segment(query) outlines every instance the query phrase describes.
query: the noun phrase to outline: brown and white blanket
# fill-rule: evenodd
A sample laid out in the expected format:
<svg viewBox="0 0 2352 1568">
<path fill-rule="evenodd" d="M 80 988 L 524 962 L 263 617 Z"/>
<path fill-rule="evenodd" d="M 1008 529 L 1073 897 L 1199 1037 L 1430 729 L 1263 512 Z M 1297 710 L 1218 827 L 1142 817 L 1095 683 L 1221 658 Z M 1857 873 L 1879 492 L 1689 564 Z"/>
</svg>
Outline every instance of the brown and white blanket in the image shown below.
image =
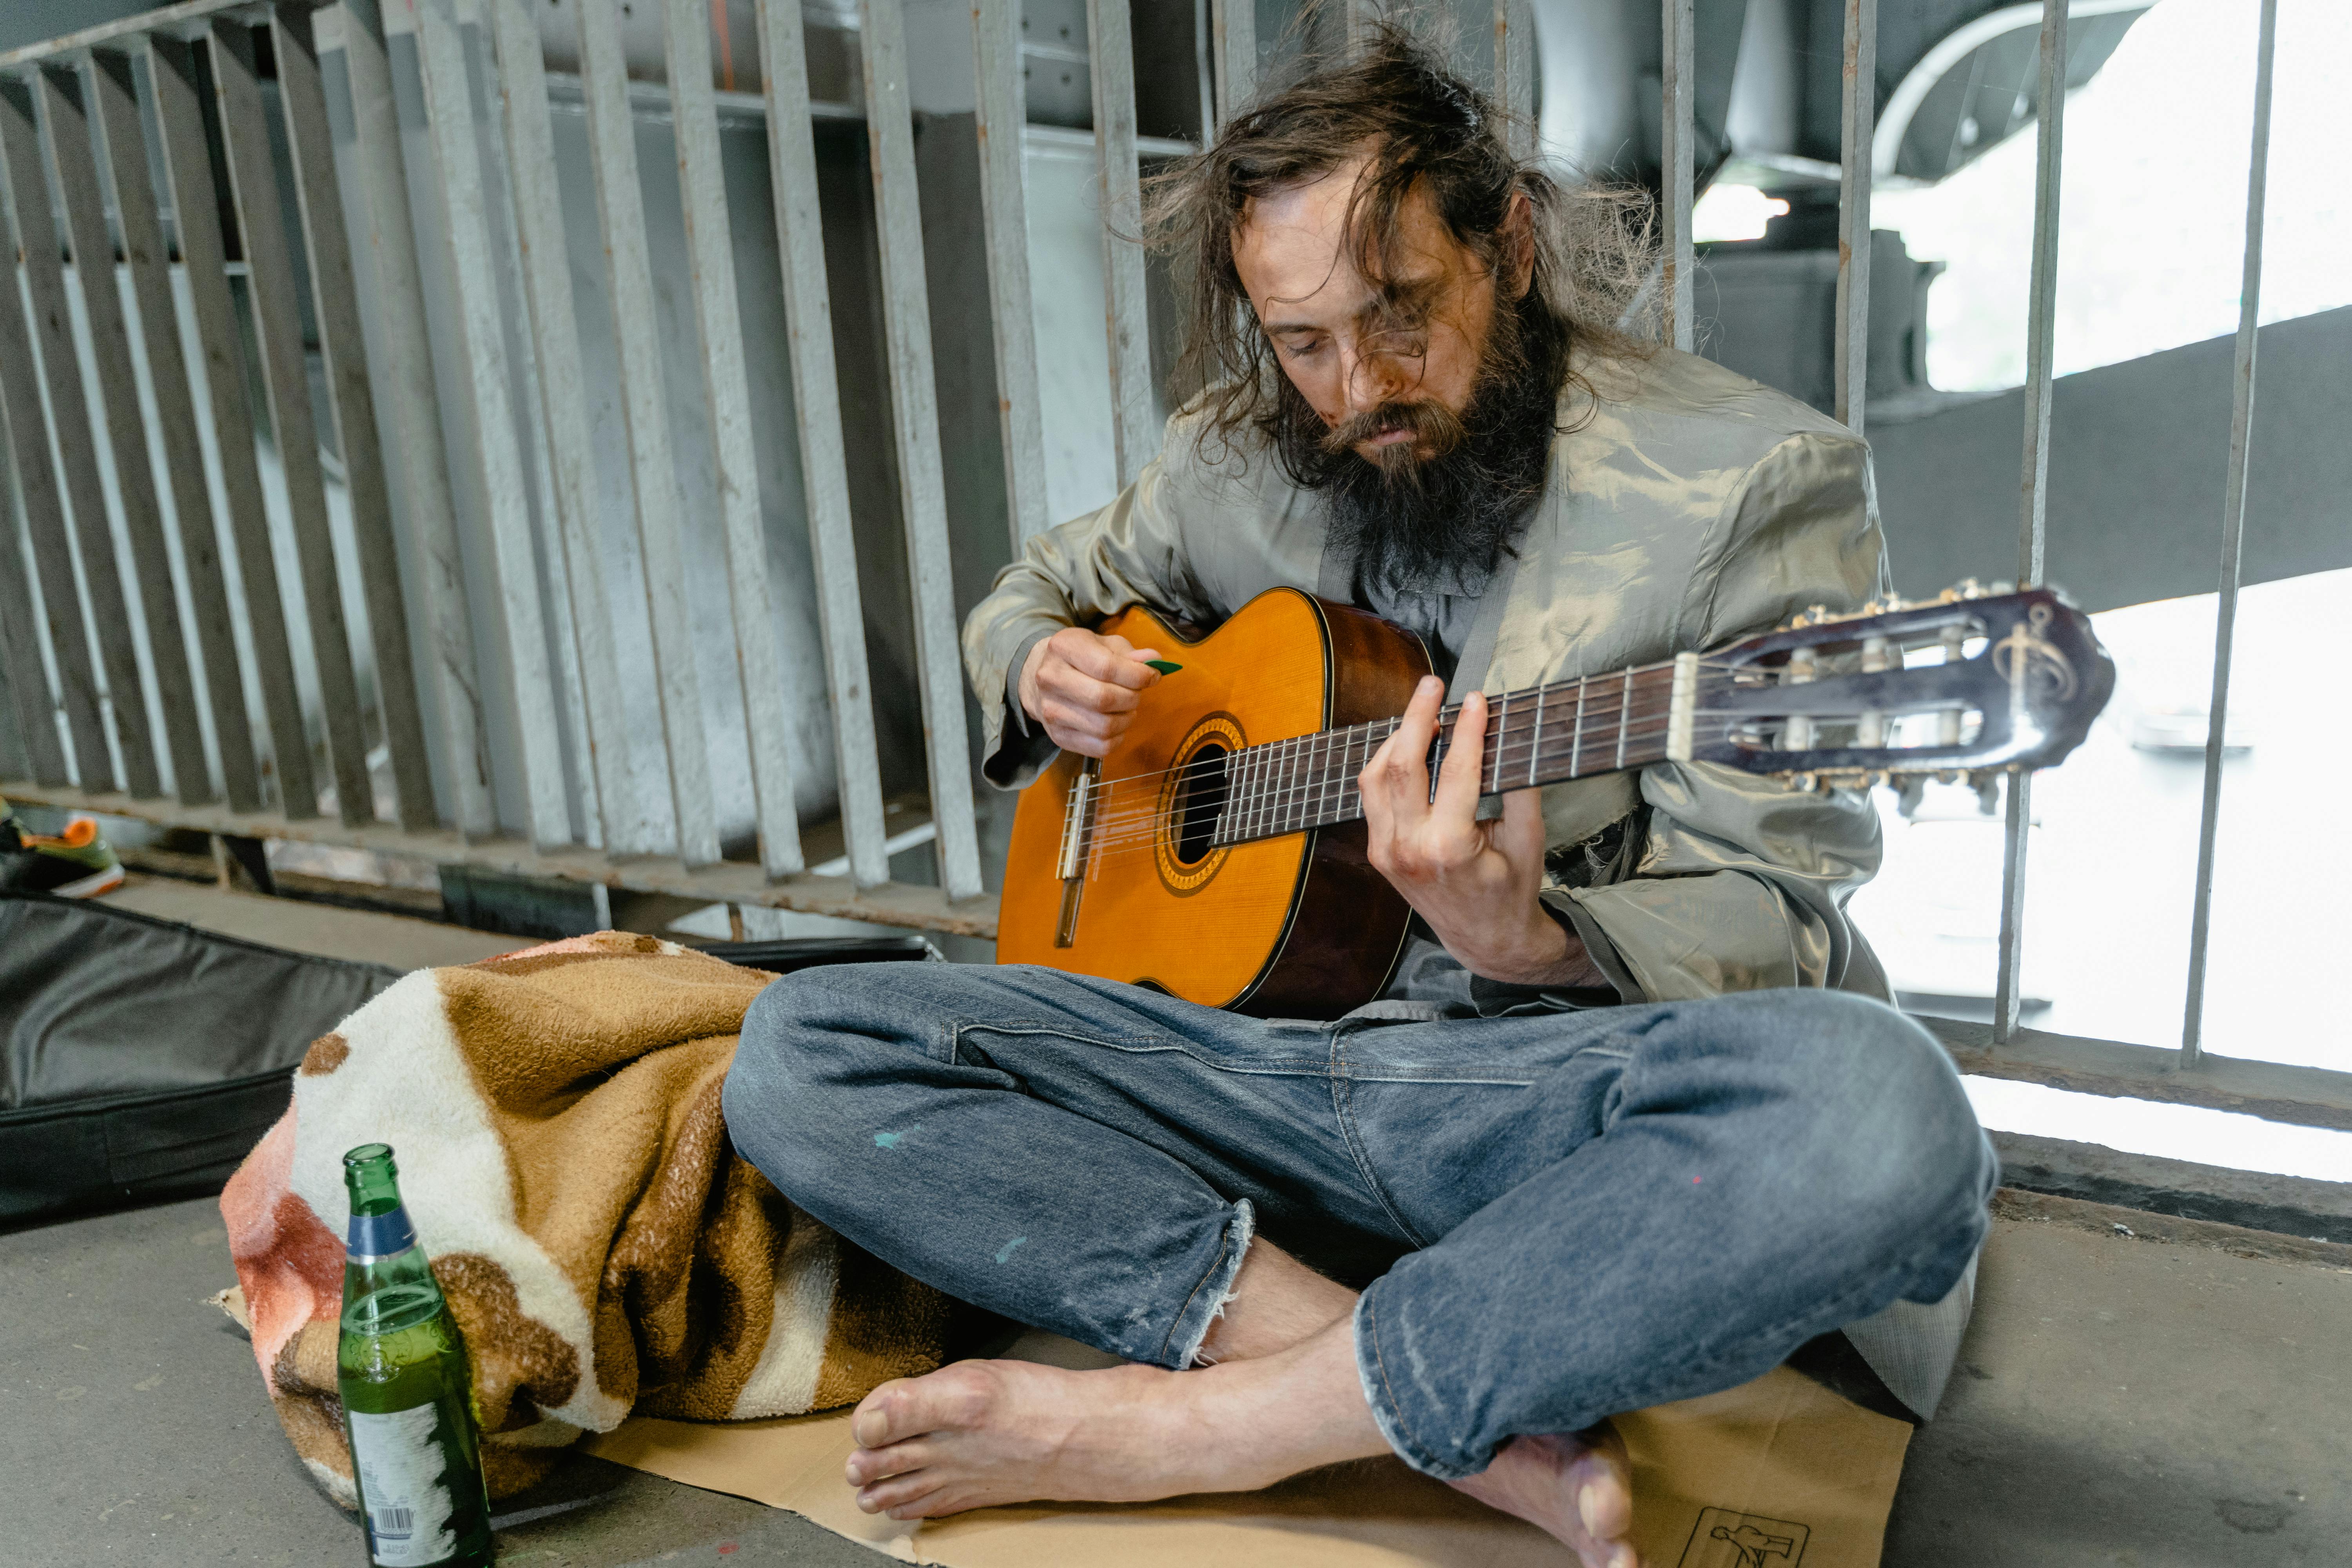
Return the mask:
<svg viewBox="0 0 2352 1568">
<path fill-rule="evenodd" d="M 294 1079 L 293 1105 L 232 1179 L 221 1199 L 257 1360 L 281 1424 L 311 1473 L 346 1507 L 354 1504 L 334 1369 L 348 1201 L 341 1156 L 359 1143 L 393 1145 L 406 1206 L 467 1345 L 493 1496 L 530 1485 L 582 1431 L 609 1431 L 632 1413 L 716 1421 L 795 1414 L 852 1403 L 883 1380 L 930 1371 L 941 1359 L 953 1303 L 866 1256 L 794 1208 L 732 1150 L 721 1118 L 721 1087 L 748 1003 L 772 977 L 646 937 L 604 931 L 461 967 L 410 973 L 310 1047 Z"/>
</svg>

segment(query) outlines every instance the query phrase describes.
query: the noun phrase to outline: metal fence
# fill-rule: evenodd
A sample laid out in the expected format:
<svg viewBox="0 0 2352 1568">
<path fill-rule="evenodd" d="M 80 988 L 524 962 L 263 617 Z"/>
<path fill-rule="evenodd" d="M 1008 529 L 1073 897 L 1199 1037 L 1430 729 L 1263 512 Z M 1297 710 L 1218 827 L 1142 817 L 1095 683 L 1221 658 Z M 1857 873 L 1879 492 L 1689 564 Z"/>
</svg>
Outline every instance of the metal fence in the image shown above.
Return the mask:
<svg viewBox="0 0 2352 1568">
<path fill-rule="evenodd" d="M 870 152 L 891 417 L 927 759 L 937 887 L 891 881 L 820 221 L 801 0 L 754 0 L 781 290 L 832 758 L 837 780 L 837 863 L 811 868 L 794 791 L 810 763 L 782 705 L 778 600 L 763 539 L 709 17 L 702 0 L 659 0 L 705 413 L 723 521 L 757 862 L 721 859 L 618 0 L 574 0 L 598 237 L 607 258 L 632 507 L 656 665 L 668 841 L 652 844 L 610 810 L 623 710 L 603 561 L 589 522 L 597 488 L 540 24 L 528 0 L 343 0 L 352 154 L 339 171 L 308 0 L 198 0 L 0 58 L 0 188 L 12 223 L 23 309 L 0 301 L 0 402 L 29 552 L 0 548 L 0 774 L 10 793 L 223 832 L 320 839 L 619 885 L 988 934 L 958 650 L 904 38 L 899 0 L 860 0 L 863 110 Z M 1021 136 L 1025 119 L 1017 0 L 973 0 L 982 204 L 1008 508 L 1015 550 L 1048 517 Z M 1115 231 L 1133 233 L 1139 201 L 1129 0 L 1087 0 L 1118 480 L 1132 479 L 1155 447 L 1144 261 Z M 2219 614 L 2182 1065 L 2198 1063 L 2254 364 L 2275 1 L 2263 0 Z M 2019 579 L 2042 574 L 2067 0 L 2044 0 Z M 1859 432 L 1867 338 L 1876 0 L 1845 0 L 1835 415 Z M 1661 296 L 1669 341 L 1691 347 L 1693 330 L 1693 0 L 1662 0 L 1664 270 Z M 2017 1032 L 2030 782 L 2013 778 L 2008 800 L 1996 1043 Z M 1258 65 L 1254 7 L 1210 0 L 1206 53 L 1217 121 L 1246 101 Z M 511 683 L 523 834 L 499 834 L 480 671 L 502 668 Z M 458 310 L 436 352 L 421 280 L 411 193 L 436 203 Z M 1495 0 L 1495 59 L 1506 108 L 1532 107 L 1534 24 L 1528 0 Z M 387 39 L 417 37 L 429 165 L 403 152 Z M 458 490 L 480 496 L 488 521 L 490 574 L 467 571 L 456 521 Z M 519 179 L 487 185 L 473 107 L 480 89 Z M 291 550 L 274 548 L 256 429 L 266 430 Z M 331 431 L 314 430 L 305 324 L 320 347 Z M 338 546 L 320 436 L 337 456 L 350 538 Z M 519 257 L 525 321 L 502 314 L 501 256 Z M 462 26 L 487 35 L 482 82 L 470 76 Z M 354 285 L 354 245 L 364 251 L 373 342 Z M 1352 39 L 1377 12 L 1369 0 L 1341 0 Z M 257 398 L 242 367 L 248 321 L 259 371 Z M 476 628 L 505 638 L 503 660 L 483 660 Z"/>
</svg>

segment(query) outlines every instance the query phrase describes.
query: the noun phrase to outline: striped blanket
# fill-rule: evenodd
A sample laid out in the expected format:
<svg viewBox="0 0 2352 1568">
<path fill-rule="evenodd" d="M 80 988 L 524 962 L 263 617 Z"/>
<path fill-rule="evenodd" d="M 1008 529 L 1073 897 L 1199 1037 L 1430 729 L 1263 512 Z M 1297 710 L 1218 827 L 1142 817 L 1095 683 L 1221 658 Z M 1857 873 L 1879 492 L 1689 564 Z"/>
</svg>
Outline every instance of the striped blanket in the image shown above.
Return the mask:
<svg viewBox="0 0 2352 1568">
<path fill-rule="evenodd" d="M 394 1145 L 407 1208 L 465 1339 L 471 1363 L 493 1496 L 528 1486 L 583 1431 L 609 1431 L 633 1412 L 709 1421 L 791 1415 L 852 1403 L 882 1380 L 929 1371 L 941 1358 L 952 1303 L 864 1254 L 796 1210 L 732 1151 L 721 1118 L 720 1090 L 747 1004 L 771 977 L 649 938 L 605 931 L 458 968 L 411 973 L 311 1046 L 294 1079 L 293 1105 L 234 1176 L 221 1199 L 257 1358 L 276 1412 L 300 1458 L 331 1496 L 355 1506 L 334 1372 L 347 1204 L 340 1161 L 348 1148 L 378 1140 Z"/>
</svg>

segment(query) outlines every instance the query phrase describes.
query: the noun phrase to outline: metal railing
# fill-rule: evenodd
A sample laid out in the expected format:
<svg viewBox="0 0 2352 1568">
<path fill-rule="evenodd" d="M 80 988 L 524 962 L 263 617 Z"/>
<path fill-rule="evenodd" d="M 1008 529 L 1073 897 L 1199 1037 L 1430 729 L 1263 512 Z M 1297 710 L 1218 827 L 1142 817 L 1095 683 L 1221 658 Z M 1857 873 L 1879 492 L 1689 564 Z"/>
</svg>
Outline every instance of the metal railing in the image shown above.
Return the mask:
<svg viewBox="0 0 2352 1568">
<path fill-rule="evenodd" d="M 346 0 L 339 11 L 353 130 L 345 190 L 308 0 L 197 0 L 0 58 L 0 165 L 26 309 L 0 301 L 0 466 L 13 468 L 29 550 L 0 549 L 0 771 L 13 793 L 241 835 L 308 837 L 733 901 L 988 933 L 959 657 L 899 0 L 860 0 L 859 57 L 937 888 L 892 885 L 824 255 L 800 0 L 755 0 L 780 289 L 838 800 L 839 876 L 812 872 L 795 805 L 795 756 L 764 541 L 708 20 L 700 0 L 661 0 L 668 93 L 754 799 L 757 863 L 721 860 L 654 279 L 616 0 L 574 0 L 598 232 L 607 260 L 631 510 L 640 551 L 667 764 L 665 830 L 621 808 L 617 656 L 563 214 L 553 180 L 485 178 L 459 0 Z M 973 0 L 979 171 L 1012 551 L 1049 518 L 1025 211 L 1018 0 Z M 1087 0 L 1117 478 L 1132 479 L 1155 447 L 1128 0 Z M 2263 0 L 2212 698 L 2181 1064 L 2197 1064 L 2251 419 L 2276 0 Z M 2042 575 L 2068 4 L 2043 0 L 2019 578 Z M 1835 416 L 1859 431 L 1867 358 L 1876 0 L 1844 0 Z M 1669 342 L 1693 344 L 1694 0 L 1663 0 L 1663 315 Z M 554 162 L 541 21 L 527 0 L 477 0 L 506 168 Z M 2008 790 L 1995 1042 L 2018 1034 L 2029 783 Z M 1246 103 L 1260 58 L 1244 0 L 1209 0 L 1213 115 Z M 1527 0 L 1495 0 L 1498 97 L 1524 117 L 1533 105 L 1534 22 Z M 425 97 L 430 170 L 410 167 L 395 108 L 388 37 L 414 31 Z M 316 335 L 351 541 L 339 552 L 314 429 L 304 324 Z M 256 428 L 278 454 L 302 649 L 289 634 Z M 362 610 L 391 819 L 379 821 L 347 602 Z M 444 235 L 458 307 L 436 355 L 417 237 Z M 500 763 L 483 739 L 485 669 L 512 683 L 516 742 Z M 467 569 L 456 494 L 474 493 L 488 519 L 489 581 Z M 297 651 L 306 651 L 326 770 L 314 777 Z M 522 804 L 520 835 L 500 835 L 493 803 L 502 767 Z M 375 327 L 371 342 L 354 284 L 354 240 L 366 250 Z M 120 256 L 133 307 L 92 283 Z M 1339 0 L 1343 34 L 1360 37 L 1371 0 Z M 501 268 L 513 267 L 524 321 L 505 318 Z M 241 367 L 249 320 L 260 373 L 257 405 Z M 291 189 L 302 244 L 298 269 L 280 188 Z M 431 189 L 441 209 L 421 226 L 411 189 Z M 284 130 L 284 170 L 270 134 L 269 93 Z M 216 134 L 228 176 L 221 190 L 206 148 Z"/>
</svg>

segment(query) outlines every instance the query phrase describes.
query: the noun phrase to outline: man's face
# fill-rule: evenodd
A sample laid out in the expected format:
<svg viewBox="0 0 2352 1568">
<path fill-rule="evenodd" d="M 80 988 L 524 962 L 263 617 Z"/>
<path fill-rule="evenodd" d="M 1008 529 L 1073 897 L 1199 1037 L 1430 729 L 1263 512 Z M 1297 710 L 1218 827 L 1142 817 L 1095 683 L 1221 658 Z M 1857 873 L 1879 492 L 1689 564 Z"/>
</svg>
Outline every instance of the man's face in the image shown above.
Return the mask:
<svg viewBox="0 0 2352 1568">
<path fill-rule="evenodd" d="M 1458 417 L 1471 403 L 1496 308 L 1496 278 L 1476 253 L 1454 239 L 1425 192 L 1414 191 L 1402 205 L 1391 278 L 1380 287 L 1364 279 L 1345 239 L 1349 203 L 1363 166 L 1359 161 L 1341 166 L 1324 177 L 1251 202 L 1234 235 L 1235 268 L 1286 375 L 1339 445 L 1389 472 L 1441 456 L 1460 436 Z"/>
</svg>

